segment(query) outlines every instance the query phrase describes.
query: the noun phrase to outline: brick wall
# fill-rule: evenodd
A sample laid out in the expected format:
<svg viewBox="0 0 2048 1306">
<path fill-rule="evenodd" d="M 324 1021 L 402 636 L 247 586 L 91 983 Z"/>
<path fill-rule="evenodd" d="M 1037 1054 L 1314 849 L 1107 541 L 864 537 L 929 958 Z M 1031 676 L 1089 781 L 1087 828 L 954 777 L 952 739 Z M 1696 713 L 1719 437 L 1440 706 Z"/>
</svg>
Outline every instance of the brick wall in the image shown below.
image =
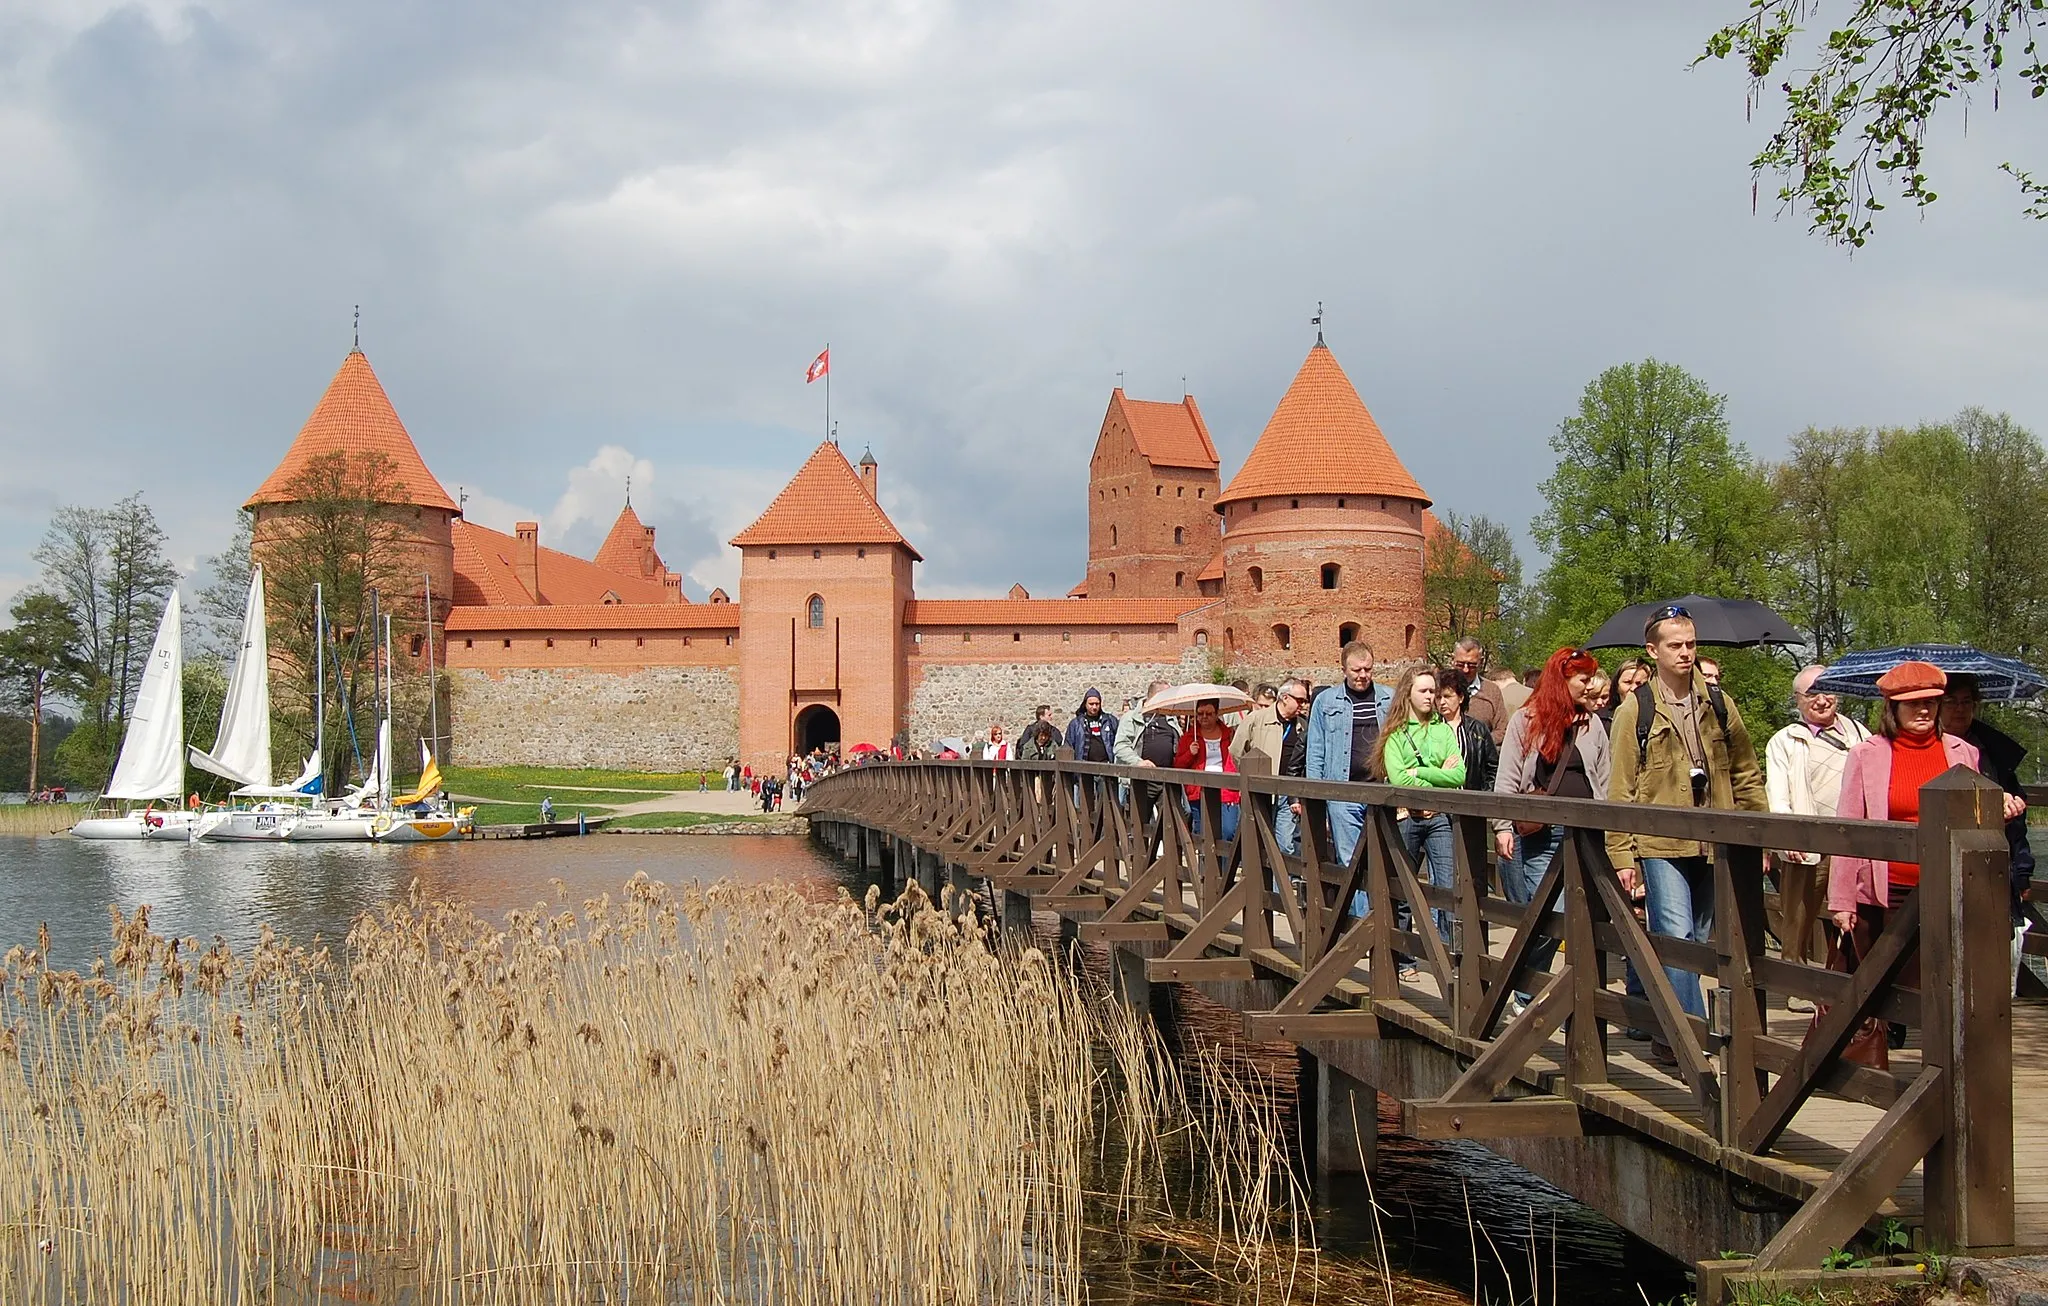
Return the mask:
<svg viewBox="0 0 2048 1306">
<path fill-rule="evenodd" d="M 1197 575 L 1215 553 L 1221 531 L 1214 507 L 1221 488 L 1217 470 L 1154 466 L 1141 454 L 1113 409 L 1104 424 L 1090 467 L 1087 581 L 1091 598 L 1196 598 L 1199 594 Z"/>
<path fill-rule="evenodd" d="M 1419 502 L 1368 497 L 1305 496 L 1295 499 L 1268 499 L 1231 505 L 1223 543 L 1225 620 L 1211 623 L 1211 644 L 1218 643 L 1214 625 L 1221 624 L 1224 661 L 1232 664 L 1334 666 L 1346 625 L 1371 644 L 1382 667 L 1421 655 L 1423 648 L 1423 546 Z M 1335 588 L 1324 588 L 1323 567 L 1336 565 Z M 1285 626 L 1288 641 L 1284 647 L 1276 627 Z"/>
<path fill-rule="evenodd" d="M 1154 677 L 1177 682 L 1207 678 L 1207 660 L 1189 648 L 1176 657 L 1144 662 L 1029 662 L 914 665 L 909 711 L 909 738 L 920 748 L 939 738 L 960 734 L 973 742 L 985 737 L 988 723 L 1000 720 L 1012 742 L 1032 719 L 1035 706 L 1043 702 L 1054 706 L 1054 718 L 1063 732 L 1087 687 L 1101 690 L 1107 711 L 1122 714 L 1125 698 L 1140 696 Z"/>
<path fill-rule="evenodd" d="M 451 755 L 461 765 L 589 766 L 662 771 L 721 766 L 738 752 L 738 680 L 732 669 L 716 667 L 645 667 L 633 670 L 516 669 L 451 669 Z"/>
</svg>

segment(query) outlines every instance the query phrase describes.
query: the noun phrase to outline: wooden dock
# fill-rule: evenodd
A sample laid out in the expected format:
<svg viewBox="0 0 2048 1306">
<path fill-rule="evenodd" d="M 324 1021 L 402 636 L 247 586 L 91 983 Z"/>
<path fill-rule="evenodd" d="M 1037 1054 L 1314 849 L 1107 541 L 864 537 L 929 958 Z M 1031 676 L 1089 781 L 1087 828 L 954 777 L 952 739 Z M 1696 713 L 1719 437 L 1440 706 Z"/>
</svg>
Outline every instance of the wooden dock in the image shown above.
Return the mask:
<svg viewBox="0 0 2048 1306">
<path fill-rule="evenodd" d="M 940 762 L 865 766 L 818 782 L 802 807 L 820 838 L 892 880 L 988 886 L 1011 925 L 1050 909 L 1077 939 L 1107 946 L 1126 997 L 1143 1001 L 1148 984 L 1191 984 L 1243 1014 L 1248 1037 L 1296 1042 L 1324 1088 L 1372 1090 L 1401 1099 L 1404 1133 L 1480 1141 L 1679 1258 L 1706 1263 L 1727 1252 L 1752 1253 L 1757 1274 L 1805 1272 L 1860 1234 L 1895 1221 L 1926 1248 L 1989 1256 L 2048 1249 L 2048 1003 L 2011 999 L 2006 868 L 1998 789 L 1958 769 L 1923 790 L 1923 823 L 1853 822 L 1433 790 L 1429 801 L 1454 819 L 1457 887 L 1432 887 L 1404 852 L 1394 811 L 1413 789 L 1061 763 Z M 1923 878 L 1853 977 L 1778 956 L 1764 854 L 1781 848 L 1921 863 Z M 1606 830 L 1698 840 L 1712 849 L 1718 911 L 1710 944 L 1647 935 L 1606 857 Z M 1490 856 L 1493 820 L 1543 821 L 1566 834 L 1531 904 L 1499 897 Z M 1905 1024 L 1910 1037 L 1885 1070 L 1848 1062 L 1839 1055 L 1866 1017 Z M 1199 786 L 1206 832 L 1219 829 L 1224 784 L 1245 794 L 1237 840 L 1194 834 L 1178 801 L 1154 801 L 1166 784 Z M 1361 803 L 1365 828 L 1348 863 L 1329 847 L 1328 807 Z M 1304 848 L 1285 852 L 1272 825 L 1275 800 L 1303 802 Z M 1683 1012 L 1664 967 L 1696 973 L 1708 997 L 1706 1019 Z M 1653 1031 L 1679 1064 L 1659 1066 L 1628 1028 Z M 1623 959 L 1645 980 L 1642 999 L 1621 991 Z M 1787 1011 L 1788 995 L 1822 1003 L 1824 1015 Z M 1360 889 L 1374 906 L 1361 919 L 1345 907 Z M 1448 914 L 1448 943 L 1429 924 L 1431 908 Z M 1562 941 L 1553 961 L 1536 964 L 1544 938 Z M 1919 986 L 1901 981 L 1917 953 Z"/>
<path fill-rule="evenodd" d="M 608 816 L 602 816 L 547 822 L 500 824 L 475 827 L 473 837 L 481 839 L 529 839 L 570 837 L 599 832 L 612 818 Z"/>
</svg>

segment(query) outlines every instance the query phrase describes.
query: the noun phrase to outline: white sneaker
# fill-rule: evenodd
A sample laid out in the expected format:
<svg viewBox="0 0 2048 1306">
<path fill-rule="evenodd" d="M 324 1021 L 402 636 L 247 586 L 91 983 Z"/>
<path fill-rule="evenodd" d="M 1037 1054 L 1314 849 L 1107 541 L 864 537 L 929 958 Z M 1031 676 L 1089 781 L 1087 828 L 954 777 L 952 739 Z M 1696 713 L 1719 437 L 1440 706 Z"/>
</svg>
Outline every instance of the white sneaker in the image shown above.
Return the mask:
<svg viewBox="0 0 2048 1306">
<path fill-rule="evenodd" d="M 1795 995 L 1786 997 L 1785 1006 L 1787 1011 L 1796 1014 L 1811 1014 L 1817 1011 L 1816 1004 L 1809 999 Z"/>
<path fill-rule="evenodd" d="M 1504 1011 L 1504 1021 L 1511 1022 L 1520 1018 L 1527 1009 L 1527 1005 L 1519 997 L 1512 994 Z"/>
</svg>

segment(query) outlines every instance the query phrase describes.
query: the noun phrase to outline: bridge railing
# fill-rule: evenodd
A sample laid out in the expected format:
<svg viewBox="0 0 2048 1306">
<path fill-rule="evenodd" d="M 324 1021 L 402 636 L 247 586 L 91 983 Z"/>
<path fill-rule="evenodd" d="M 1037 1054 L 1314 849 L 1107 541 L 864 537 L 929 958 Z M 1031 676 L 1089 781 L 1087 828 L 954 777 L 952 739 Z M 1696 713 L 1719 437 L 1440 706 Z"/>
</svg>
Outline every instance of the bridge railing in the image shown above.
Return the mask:
<svg viewBox="0 0 2048 1306">
<path fill-rule="evenodd" d="M 1185 981 L 1278 978 L 1292 985 L 1273 1010 L 1246 1015 L 1249 1035 L 1298 1041 L 1378 1037 L 1389 1020 L 1471 1059 L 1441 1098 L 1404 1103 L 1405 1130 L 1414 1136 L 1578 1136 L 1612 1104 L 1609 1035 L 1617 1026 L 1647 1030 L 1674 1054 L 1695 1129 L 1672 1141 L 1753 1182 L 1783 1185 L 1782 1171 L 1752 1162 L 1771 1153 L 1801 1107 L 1817 1095 L 1863 1102 L 1884 1112 L 1767 1248 L 1756 1269 L 1809 1265 L 1848 1240 L 1923 1159 L 1926 1233 L 1951 1248 L 2004 1246 L 2014 1237 L 2010 929 L 1999 789 L 1961 768 L 1925 787 L 1918 826 L 1274 777 L 1257 756 L 1243 775 L 1066 762 L 896 762 L 856 768 L 816 782 L 802 810 L 877 827 L 1045 907 L 1084 917 L 1083 939 L 1166 945 L 1146 966 L 1154 978 Z M 1781 850 L 1920 864 L 1920 888 L 1900 902 L 1854 975 L 1772 953 L 1766 857 Z M 1700 842 L 1711 859 L 1715 908 L 1711 943 L 1647 933 L 1607 854 L 1607 831 Z M 1502 897 L 1491 849 L 1494 821 L 1537 822 L 1563 832 L 1546 874 L 1525 903 Z M 1456 885 L 1440 889 L 1405 851 L 1396 811 L 1422 803 L 1451 817 Z M 1871 1019 L 1918 1030 L 1919 1067 L 1903 1075 L 1845 1059 L 1843 1053 Z M 1773 1035 L 1766 1020 L 1768 994 L 1805 996 L 1822 1008 L 1801 1040 Z M 1329 815 L 1336 804 L 1356 805 L 1361 831 L 1348 860 L 1335 857 Z M 1705 1018 L 1684 1011 L 1666 967 L 1708 981 Z M 1298 849 L 1275 824 L 1280 806 L 1300 804 Z M 1642 982 L 1640 999 L 1609 986 L 1624 958 Z M 1241 795 L 1235 838 L 1223 838 L 1225 792 Z"/>
</svg>

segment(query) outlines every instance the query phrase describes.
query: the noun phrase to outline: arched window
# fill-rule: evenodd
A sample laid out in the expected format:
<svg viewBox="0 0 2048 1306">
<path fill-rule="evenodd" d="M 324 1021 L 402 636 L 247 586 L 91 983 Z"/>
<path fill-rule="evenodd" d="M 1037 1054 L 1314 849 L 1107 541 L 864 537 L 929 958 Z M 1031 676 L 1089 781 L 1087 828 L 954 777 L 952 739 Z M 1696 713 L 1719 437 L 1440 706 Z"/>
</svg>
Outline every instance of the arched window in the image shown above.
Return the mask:
<svg viewBox="0 0 2048 1306">
<path fill-rule="evenodd" d="M 1118 544 L 1118 528 L 1113 525 L 1110 528 L 1110 542 L 1113 548 Z"/>
<path fill-rule="evenodd" d="M 1194 642 L 1197 647 L 1207 647 L 1209 640 L 1207 629 L 1197 629 L 1194 634 Z"/>
<path fill-rule="evenodd" d="M 1404 626 L 1404 639 L 1403 646 L 1404 652 L 1412 652 L 1417 628 L 1412 624 Z"/>
<path fill-rule="evenodd" d="M 808 624 L 811 629 L 822 629 L 825 623 L 825 612 L 824 601 L 820 595 L 812 595 L 808 601 Z"/>
<path fill-rule="evenodd" d="M 1248 569 L 1248 577 L 1254 593 L 1260 593 L 1263 589 L 1263 575 L 1262 568 L 1254 566 Z"/>
<path fill-rule="evenodd" d="M 1291 630 L 1289 626 L 1283 623 L 1275 625 L 1271 628 L 1280 651 L 1291 651 Z"/>
<path fill-rule="evenodd" d="M 1225 644 L 1227 652 L 1234 655 L 1237 647 L 1234 632 L 1234 628 L 1227 627 L 1225 633 Z"/>
<path fill-rule="evenodd" d="M 1174 578 L 1174 584 L 1176 588 L 1184 588 L 1184 572 L 1176 572 Z"/>
<path fill-rule="evenodd" d="M 1177 545 L 1185 544 L 1185 528 L 1176 526 L 1173 532 L 1173 542 Z"/>
<path fill-rule="evenodd" d="M 1340 649 L 1356 640 L 1359 636 L 1359 626 L 1355 623 L 1345 623 L 1339 627 L 1339 643 Z"/>
<path fill-rule="evenodd" d="M 1341 573 L 1341 565 L 1334 563 L 1327 563 L 1322 565 L 1320 573 L 1321 581 L 1321 588 L 1325 590 L 1334 590 L 1339 588 Z"/>
<path fill-rule="evenodd" d="M 1114 591 L 1116 587 L 1116 573 L 1108 573 L 1109 588 Z"/>
</svg>

